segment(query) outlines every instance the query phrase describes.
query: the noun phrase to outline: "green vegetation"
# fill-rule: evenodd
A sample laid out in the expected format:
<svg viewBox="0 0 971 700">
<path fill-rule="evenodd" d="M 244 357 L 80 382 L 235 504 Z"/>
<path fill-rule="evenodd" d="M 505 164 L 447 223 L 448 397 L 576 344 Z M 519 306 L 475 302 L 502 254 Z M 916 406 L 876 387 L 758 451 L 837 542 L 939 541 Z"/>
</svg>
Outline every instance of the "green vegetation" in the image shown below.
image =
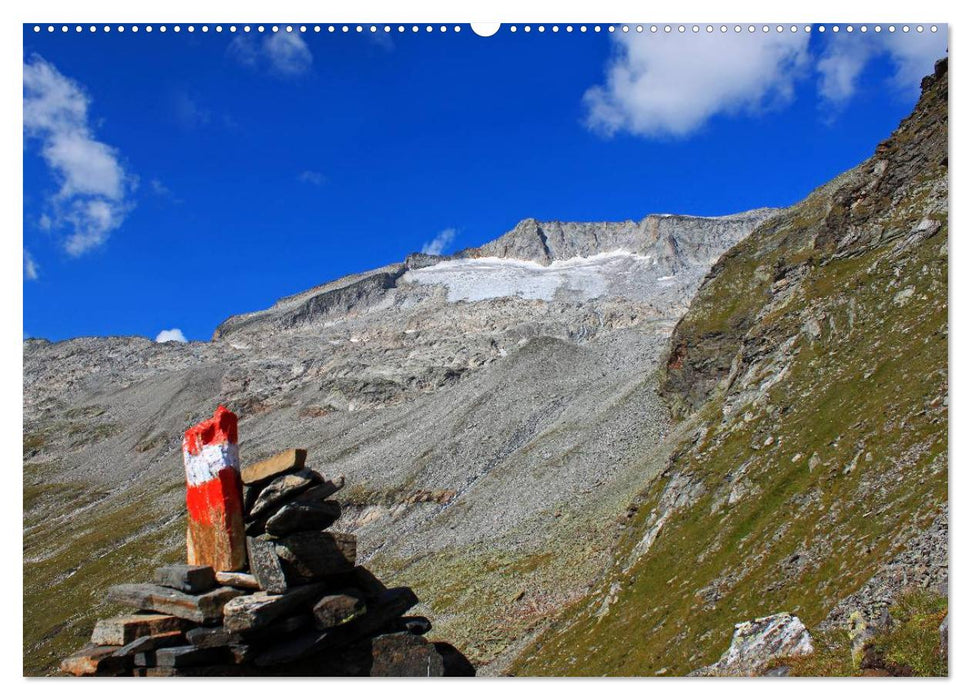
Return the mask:
<svg viewBox="0 0 971 700">
<path fill-rule="evenodd" d="M 893 624 L 890 629 L 875 635 L 869 643 L 872 647 L 871 655 L 878 670 L 886 674 L 888 669 L 899 675 L 934 677 L 948 676 L 947 659 L 941 652 L 939 627 L 947 613 L 947 598 L 919 589 L 914 589 L 903 594 L 889 610 Z M 780 662 L 790 667 L 790 676 L 861 676 L 875 673 L 873 669 L 861 668 L 853 663 L 853 656 L 849 637 L 844 633 L 833 631 L 814 639 L 815 652 L 810 655 L 785 659 Z"/>
<path fill-rule="evenodd" d="M 23 622 L 25 675 L 46 675 L 56 672 L 59 660 L 85 644 L 97 619 L 120 611 L 104 602 L 104 591 L 108 585 L 147 579 L 159 564 L 178 561 L 184 546 L 184 520 L 180 506 L 181 484 L 144 484 L 140 487 L 127 487 L 111 494 L 84 484 L 29 482 L 24 476 L 24 607 Z"/>
<path fill-rule="evenodd" d="M 838 601 L 857 590 L 913 536 L 926 529 L 947 502 L 947 246 L 945 161 L 921 169 L 899 197 L 863 187 L 872 164 L 864 164 L 762 227 L 724 257 L 678 327 L 663 385 L 675 413 L 699 427 L 677 448 L 662 478 L 646 485 L 627 533 L 614 552 L 614 564 L 591 593 L 578 601 L 520 655 L 511 669 L 515 675 L 625 675 L 684 674 L 718 659 L 729 645 L 734 623 L 783 611 L 794 613 L 822 640 L 819 651 L 799 668 L 837 676 L 855 673 L 845 642 L 830 642 L 819 626 Z M 941 661 L 930 652 L 942 611 L 917 608 L 883 640 L 888 661 L 934 676 Z M 906 240 L 928 213 L 943 226 Z M 910 139 L 937 159 L 935 142 Z M 678 502 L 664 490 L 677 483 Z M 900 168 L 914 168 L 909 153 Z"/>
</svg>

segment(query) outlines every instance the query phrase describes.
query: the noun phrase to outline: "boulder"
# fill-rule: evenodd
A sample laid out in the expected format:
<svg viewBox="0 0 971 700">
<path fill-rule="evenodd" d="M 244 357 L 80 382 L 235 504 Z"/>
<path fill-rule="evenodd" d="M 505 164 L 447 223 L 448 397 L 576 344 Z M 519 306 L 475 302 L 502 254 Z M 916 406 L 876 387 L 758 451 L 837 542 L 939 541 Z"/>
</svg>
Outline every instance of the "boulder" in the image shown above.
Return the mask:
<svg viewBox="0 0 971 700">
<path fill-rule="evenodd" d="M 736 624 L 729 648 L 716 663 L 691 672 L 691 676 L 758 676 L 774 659 L 811 654 L 814 650 L 810 634 L 799 618 L 788 613 L 780 613 Z"/>
</svg>

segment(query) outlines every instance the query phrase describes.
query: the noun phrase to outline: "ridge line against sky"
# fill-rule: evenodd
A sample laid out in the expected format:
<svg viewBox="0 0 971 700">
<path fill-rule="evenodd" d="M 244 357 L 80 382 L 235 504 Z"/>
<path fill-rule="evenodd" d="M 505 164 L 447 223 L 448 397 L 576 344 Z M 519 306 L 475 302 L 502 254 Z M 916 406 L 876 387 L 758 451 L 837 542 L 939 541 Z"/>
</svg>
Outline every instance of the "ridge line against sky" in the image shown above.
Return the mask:
<svg viewBox="0 0 971 700">
<path fill-rule="evenodd" d="M 723 133 L 749 144 L 768 123 L 784 125 L 795 105 L 812 117 L 799 122 L 823 139 L 849 115 L 860 121 L 843 137 L 854 151 L 837 172 L 861 160 L 887 132 L 885 116 L 878 132 L 850 113 L 861 98 L 895 105 L 898 119 L 908 112 L 917 94 L 920 79 L 946 51 L 946 27 L 936 34 L 817 34 L 802 31 L 698 35 L 621 33 L 583 39 L 587 61 L 572 66 L 576 75 L 556 74 L 557 103 L 567 106 L 545 119 L 555 121 L 565 143 L 577 142 L 590 154 L 613 153 L 621 149 L 681 154 L 699 169 L 732 165 L 733 159 L 751 157 L 749 153 L 704 154 Z M 115 118 L 105 116 L 100 107 L 119 98 L 109 90 L 99 65 L 79 55 L 80 41 L 65 50 L 56 37 L 36 36 L 26 27 L 24 60 L 25 203 L 25 325 L 34 329 L 29 296 L 41 301 L 31 288 L 49 282 L 46 291 L 88 264 L 118 275 L 119 265 L 112 266 L 111 257 L 130 264 L 132 242 L 116 243 L 128 249 L 115 252 L 115 240 L 147 209 L 180 222 L 200 216 L 199 210 L 188 212 L 191 190 L 178 181 L 184 175 L 163 158 L 156 164 L 125 144 L 133 129 L 132 111 L 108 104 Z M 305 96 L 323 80 L 331 90 L 307 105 L 310 114 L 326 115 L 338 128 L 334 138 L 364 142 L 376 135 L 362 131 L 354 118 L 357 113 L 341 114 L 363 91 L 401 73 L 392 62 L 406 53 L 415 76 L 459 78 L 443 63 L 431 41 L 454 41 L 453 50 L 468 53 L 468 65 L 486 61 L 483 44 L 466 37 L 430 37 L 417 47 L 411 37 L 368 33 L 333 45 L 295 31 L 178 38 L 203 49 L 214 79 L 265 93 L 268 102 L 257 105 L 269 117 L 258 134 L 251 118 L 256 112 L 234 110 L 189 78 L 169 89 L 167 123 L 141 135 L 150 138 L 171 131 L 173 141 L 236 139 L 256 150 L 279 145 L 293 116 L 271 109 L 269 100 Z M 287 221 L 287 198 L 337 197 L 326 212 L 348 201 L 391 200 L 382 214 L 385 227 L 394 221 L 395 207 L 408 206 L 385 191 L 368 191 L 368 179 L 386 165 L 380 149 L 368 153 L 371 159 L 344 158 L 329 168 L 317 158 L 300 161 L 300 149 L 292 149 L 289 176 L 273 173 L 278 199 L 268 207 L 279 211 L 278 226 L 303 227 L 304 252 L 313 239 L 313 216 Z M 433 215 L 386 241 L 361 242 L 368 255 L 343 255 L 344 265 L 323 273 L 360 271 L 402 256 L 402 252 L 448 253 L 454 246 L 478 245 L 501 235 L 509 222 L 533 213 L 521 211 L 522 202 L 494 201 L 489 225 L 470 225 L 463 217 L 475 218 L 475 206 L 457 204 L 449 219 L 435 226 Z M 392 133 L 409 120 L 402 110 L 432 117 L 423 143 L 395 155 L 426 177 L 439 162 L 421 163 L 426 150 L 434 151 L 443 113 L 461 128 L 462 120 L 479 127 L 460 99 L 451 104 L 421 103 L 421 96 L 397 106 L 380 104 L 383 119 L 369 122 Z M 206 337 L 219 320 L 214 312 L 194 329 L 159 304 L 153 328 L 140 327 L 141 335 L 175 340 Z M 261 249 L 273 248 L 273 236 L 264 223 L 260 232 L 214 232 L 208 226 L 230 211 L 216 207 L 201 233 L 213 241 L 249 246 L 252 259 L 265 259 Z M 836 173 L 828 162 L 824 174 L 803 178 L 796 189 L 768 194 L 762 202 L 750 191 L 733 210 L 792 203 Z M 257 164 L 250 173 L 244 158 L 215 174 L 228 180 L 243 181 L 254 199 L 271 176 Z M 229 316 L 299 289 L 267 287 L 217 311 Z M 529 140 L 542 140 L 538 115 L 498 125 Z M 584 206 L 597 213 L 598 196 L 607 204 L 600 218 L 617 209 L 610 192 L 590 192 Z M 134 37 L 77 37 L 115 48 Z M 351 199 L 329 193 L 344 187 L 347 178 L 358 180 Z M 715 188 L 694 197 L 705 206 L 717 207 Z M 173 48 L 123 49 L 162 57 Z M 322 249 L 335 246 L 345 253 L 346 241 L 320 238 Z M 523 160 L 549 168 L 539 154 L 524 151 Z M 515 41 L 523 36 L 508 38 L 502 48 L 528 53 Z M 72 329 L 57 330 L 56 319 L 49 337 L 70 337 Z M 155 231 L 156 253 L 170 231 Z M 520 108 L 542 112 L 542 106 L 510 100 Z M 650 186 L 650 174 L 627 166 Z M 651 201 L 627 217 L 650 213 Z M 230 196 L 220 196 L 221 205 L 239 203 Z M 152 291 L 155 300 L 166 297 L 165 288 Z M 193 240 L 173 235 L 173 246 Z M 456 148 L 456 162 L 469 155 Z M 592 166 L 610 168 L 610 158 Z M 188 176 L 194 186 L 212 186 Z M 84 326 L 83 319 L 73 318 L 73 326 Z"/>
</svg>

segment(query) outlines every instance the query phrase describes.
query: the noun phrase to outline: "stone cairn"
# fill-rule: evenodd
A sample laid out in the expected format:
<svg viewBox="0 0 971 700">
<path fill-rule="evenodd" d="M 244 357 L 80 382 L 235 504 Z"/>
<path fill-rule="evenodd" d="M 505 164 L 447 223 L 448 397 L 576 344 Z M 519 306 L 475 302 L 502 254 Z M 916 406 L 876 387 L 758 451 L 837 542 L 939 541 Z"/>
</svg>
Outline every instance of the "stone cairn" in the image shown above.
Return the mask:
<svg viewBox="0 0 971 700">
<path fill-rule="evenodd" d="M 136 609 L 136 613 L 97 621 L 89 644 L 61 662 L 61 671 L 78 676 L 204 676 L 255 675 L 422 676 L 475 675 L 470 662 L 451 645 L 424 639 L 432 624 L 424 617 L 404 616 L 418 601 L 409 587 L 388 588 L 362 566 L 356 566 L 356 537 L 327 529 L 340 517 L 341 507 L 331 497 L 343 487 L 344 477 L 329 479 L 305 467 L 306 450 L 290 449 L 258 463 L 239 468 L 236 416 L 220 405 L 213 418 L 187 430 L 183 446 L 187 480 L 187 564 L 166 565 L 156 570 L 153 582 L 111 586 L 107 599 Z"/>
</svg>

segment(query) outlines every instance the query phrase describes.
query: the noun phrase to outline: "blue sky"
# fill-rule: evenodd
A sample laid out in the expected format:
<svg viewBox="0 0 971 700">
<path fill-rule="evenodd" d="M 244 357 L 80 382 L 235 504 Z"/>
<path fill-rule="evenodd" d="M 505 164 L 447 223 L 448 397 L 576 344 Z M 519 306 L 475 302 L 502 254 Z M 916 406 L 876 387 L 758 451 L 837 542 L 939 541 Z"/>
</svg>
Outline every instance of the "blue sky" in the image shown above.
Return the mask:
<svg viewBox="0 0 971 700">
<path fill-rule="evenodd" d="M 231 315 L 267 307 L 277 299 L 338 277 L 398 260 L 422 248 L 448 253 L 494 239 L 524 219 L 619 220 L 659 212 L 717 215 L 763 206 L 785 206 L 868 156 L 912 108 L 921 79 L 945 53 L 946 32 L 875 33 L 789 32 L 688 34 L 525 31 L 478 38 L 471 31 L 380 33 L 249 32 L 144 32 L 36 32 L 24 27 L 24 334 L 56 340 L 83 335 L 143 335 L 207 340 L 218 323 Z"/>
</svg>

